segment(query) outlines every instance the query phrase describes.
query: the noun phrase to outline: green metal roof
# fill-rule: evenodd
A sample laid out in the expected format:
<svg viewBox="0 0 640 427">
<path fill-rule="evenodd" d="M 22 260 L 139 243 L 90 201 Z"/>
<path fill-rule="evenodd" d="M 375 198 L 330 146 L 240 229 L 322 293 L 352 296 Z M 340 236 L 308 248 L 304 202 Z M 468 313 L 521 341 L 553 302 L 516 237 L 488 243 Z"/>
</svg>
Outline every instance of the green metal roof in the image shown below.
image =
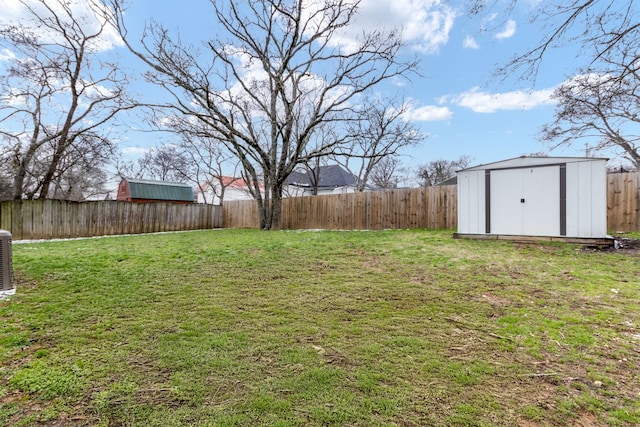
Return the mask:
<svg viewBox="0 0 640 427">
<path fill-rule="evenodd" d="M 147 199 L 160 200 L 183 201 L 194 202 L 194 193 L 192 187 L 188 184 L 169 182 L 134 179 L 127 179 L 130 195 L 132 199 Z"/>
</svg>

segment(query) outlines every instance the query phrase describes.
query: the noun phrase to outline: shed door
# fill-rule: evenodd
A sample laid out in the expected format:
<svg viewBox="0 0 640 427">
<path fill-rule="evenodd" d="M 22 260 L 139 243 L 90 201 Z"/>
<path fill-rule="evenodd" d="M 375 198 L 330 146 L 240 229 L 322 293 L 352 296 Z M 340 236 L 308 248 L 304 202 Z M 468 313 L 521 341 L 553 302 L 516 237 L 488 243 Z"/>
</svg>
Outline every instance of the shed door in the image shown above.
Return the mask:
<svg viewBox="0 0 640 427">
<path fill-rule="evenodd" d="M 491 171 L 490 188 L 490 200 L 491 234 L 545 236 L 560 236 L 560 170 L 559 166 L 542 167 L 496 170 Z"/>
</svg>

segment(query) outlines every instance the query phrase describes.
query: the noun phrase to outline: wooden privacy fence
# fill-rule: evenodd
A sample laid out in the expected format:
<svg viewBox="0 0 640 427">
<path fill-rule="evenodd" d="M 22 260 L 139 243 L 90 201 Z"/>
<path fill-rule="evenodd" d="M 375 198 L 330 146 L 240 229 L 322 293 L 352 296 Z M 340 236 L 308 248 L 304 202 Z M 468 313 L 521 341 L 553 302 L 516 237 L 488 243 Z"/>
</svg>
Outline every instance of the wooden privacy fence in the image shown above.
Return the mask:
<svg viewBox="0 0 640 427">
<path fill-rule="evenodd" d="M 640 231 L 640 171 L 633 173 L 617 173 L 608 175 L 607 204 L 607 212 L 608 230 L 615 232 L 618 231 L 626 232 L 633 231 Z"/>
<path fill-rule="evenodd" d="M 0 229 L 11 231 L 13 240 L 89 237 L 93 236 L 143 233 L 217 228 L 222 226 L 222 206 L 196 204 L 184 205 L 168 203 L 137 203 L 110 201 L 82 202 L 72 202 L 53 200 L 32 200 L 34 201 L 0 202 Z"/>
<path fill-rule="evenodd" d="M 282 200 L 282 229 L 383 229 L 406 228 L 455 228 L 457 224 L 457 186 L 452 186 L 434 187 L 396 190 L 288 198 Z M 260 228 L 259 215 L 255 201 L 232 201 L 224 203 L 223 224 L 224 228 Z"/>
</svg>

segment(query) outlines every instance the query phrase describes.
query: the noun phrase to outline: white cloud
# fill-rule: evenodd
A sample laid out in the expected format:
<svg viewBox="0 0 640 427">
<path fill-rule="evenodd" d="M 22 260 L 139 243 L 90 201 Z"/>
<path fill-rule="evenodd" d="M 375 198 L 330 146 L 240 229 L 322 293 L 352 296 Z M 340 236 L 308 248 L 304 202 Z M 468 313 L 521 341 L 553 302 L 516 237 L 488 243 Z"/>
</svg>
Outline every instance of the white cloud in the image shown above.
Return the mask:
<svg viewBox="0 0 640 427">
<path fill-rule="evenodd" d="M 405 113 L 403 114 L 403 118 L 408 121 L 441 121 L 450 120 L 453 116 L 452 111 L 447 107 L 440 107 L 429 105 L 410 109 Z"/>
<path fill-rule="evenodd" d="M 463 42 L 463 47 L 466 48 L 475 49 L 479 49 L 480 47 L 476 40 L 472 37 L 470 36 L 466 36 Z"/>
<path fill-rule="evenodd" d="M 591 88 L 597 86 L 609 85 L 614 83 L 612 80 L 612 74 L 588 73 L 590 74 L 579 74 L 572 77 L 567 80 L 560 85 L 565 88 L 569 88 L 573 91 L 583 91 L 587 88 Z"/>
<path fill-rule="evenodd" d="M 29 99 L 21 93 L 23 92 L 11 87 L 8 92 L 8 93 L 0 95 L 0 103 L 5 104 L 10 107 L 14 107 L 18 108 L 26 106 Z"/>
<path fill-rule="evenodd" d="M 89 102 L 93 99 L 110 97 L 114 96 L 114 92 L 110 89 L 105 86 L 93 83 L 89 81 L 83 80 L 78 83 L 78 89 L 82 90 L 85 96 L 83 99 L 84 102 Z"/>
<path fill-rule="evenodd" d="M 17 58 L 16 57 L 14 53 L 8 49 L 5 48 L 5 49 L 0 50 L 0 61 L 4 61 L 9 60 Z"/>
<path fill-rule="evenodd" d="M 41 24 L 35 22 L 25 6 L 19 0 L 0 0 L 0 9 L 2 13 L 0 17 L 0 26 L 11 25 L 17 25 L 31 30 L 44 41 L 62 43 L 62 36 L 44 28 Z M 92 6 L 92 0 L 71 0 L 69 6 L 71 13 L 76 21 L 82 24 L 82 27 L 86 34 L 93 34 L 97 33 L 103 20 Z M 114 28 L 107 25 L 103 30 L 100 38 L 94 41 L 94 48 L 101 51 L 109 50 L 117 46 L 123 46 L 123 42 Z M 63 22 L 69 19 L 68 15 L 57 0 L 46 3 Z M 50 16 L 51 14 L 39 1 L 31 0 L 24 1 L 35 11 L 42 16 Z M 97 4 L 95 8 L 106 6 Z"/>
<path fill-rule="evenodd" d="M 448 101 L 460 106 L 468 108 L 475 112 L 482 113 L 493 113 L 499 110 L 529 110 L 544 105 L 553 104 L 554 102 L 551 98 L 555 88 L 532 91 L 514 91 L 503 93 L 493 94 L 480 91 L 478 87 L 474 88 L 457 96 L 444 98 L 441 101 Z"/>
<path fill-rule="evenodd" d="M 397 0 L 392 2 L 375 0 L 363 0 L 359 5 L 358 12 L 352 19 L 349 25 L 342 30 L 331 43 L 336 46 L 341 46 L 348 49 L 356 46 L 357 38 L 363 33 L 377 28 L 382 29 L 402 28 L 403 32 L 403 40 L 412 48 L 425 53 L 434 53 L 449 41 L 449 33 L 457 15 L 456 10 L 441 0 Z M 304 10 L 309 14 L 313 13 L 315 1 L 309 0 Z"/>
<path fill-rule="evenodd" d="M 133 146 L 134 147 L 126 147 L 122 149 L 122 153 L 126 155 L 143 155 L 152 150 L 149 148 Z"/>
<path fill-rule="evenodd" d="M 498 33 L 493 36 L 497 39 L 506 39 L 512 37 L 516 32 L 516 22 L 513 20 L 508 20 L 503 31 L 502 31 Z"/>
<path fill-rule="evenodd" d="M 453 8 L 437 0 L 430 1 L 426 0 L 421 1 L 417 0 L 401 0 L 388 3 L 395 5 L 394 11 L 399 18 L 398 25 L 404 24 L 404 37 L 405 41 L 416 49 L 426 53 L 437 52 L 441 46 L 445 45 L 448 41 L 450 32 L 455 20 L 457 14 Z M 376 0 L 369 0 L 375 3 Z"/>
</svg>

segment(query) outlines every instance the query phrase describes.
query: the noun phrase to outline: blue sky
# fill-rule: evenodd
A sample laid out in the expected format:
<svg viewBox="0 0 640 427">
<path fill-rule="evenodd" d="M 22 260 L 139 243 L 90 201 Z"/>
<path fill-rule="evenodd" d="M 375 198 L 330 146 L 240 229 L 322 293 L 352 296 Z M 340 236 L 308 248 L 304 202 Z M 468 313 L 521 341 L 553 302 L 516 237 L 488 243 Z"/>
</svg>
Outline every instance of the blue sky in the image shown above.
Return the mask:
<svg viewBox="0 0 640 427">
<path fill-rule="evenodd" d="M 401 92 L 413 105 L 409 118 L 427 137 L 422 144 L 405 153 L 404 162 L 409 167 L 437 159 L 454 160 L 464 155 L 471 156 L 473 164 L 486 163 L 530 153 L 545 151 L 547 147 L 538 141 L 536 136 L 541 126 L 553 119 L 554 107 L 550 98 L 553 88 L 570 78 L 580 64 L 578 52 L 570 46 L 549 53 L 535 82 L 514 78 L 499 79 L 493 76 L 496 67 L 507 62 L 510 58 L 531 48 L 540 39 L 541 25 L 529 23 L 533 10 L 539 6 L 539 0 L 521 0 L 509 16 L 501 15 L 501 8 L 473 17 L 466 16 L 465 1 L 413 0 L 362 0 L 360 15 L 353 24 L 353 31 L 383 25 L 402 25 L 405 31 L 406 55 L 417 55 L 420 62 L 420 75 L 412 76 L 411 81 L 379 88 L 381 92 Z M 208 0 L 191 0 L 180 2 L 165 0 L 134 0 L 128 10 L 125 20 L 132 34 L 139 34 L 145 22 L 153 18 L 180 35 L 183 40 L 199 45 L 214 33 L 212 8 Z M 156 144 L 169 143 L 178 138 L 169 134 L 151 134 L 134 130 L 122 137 L 120 146 L 126 158 L 134 158 Z M 124 66 L 139 71 L 144 69 L 143 64 L 133 57 L 122 47 L 115 47 L 112 52 L 119 55 Z M 161 90 L 143 85 L 139 77 L 139 85 L 135 89 L 146 101 L 162 95 Z M 585 144 L 580 142 L 578 146 L 554 150 L 551 155 L 581 156 L 585 154 Z M 21 13 L 13 0 L 0 0 L 6 20 Z M 140 129 L 139 116 L 120 118 L 134 129 Z"/>
</svg>

